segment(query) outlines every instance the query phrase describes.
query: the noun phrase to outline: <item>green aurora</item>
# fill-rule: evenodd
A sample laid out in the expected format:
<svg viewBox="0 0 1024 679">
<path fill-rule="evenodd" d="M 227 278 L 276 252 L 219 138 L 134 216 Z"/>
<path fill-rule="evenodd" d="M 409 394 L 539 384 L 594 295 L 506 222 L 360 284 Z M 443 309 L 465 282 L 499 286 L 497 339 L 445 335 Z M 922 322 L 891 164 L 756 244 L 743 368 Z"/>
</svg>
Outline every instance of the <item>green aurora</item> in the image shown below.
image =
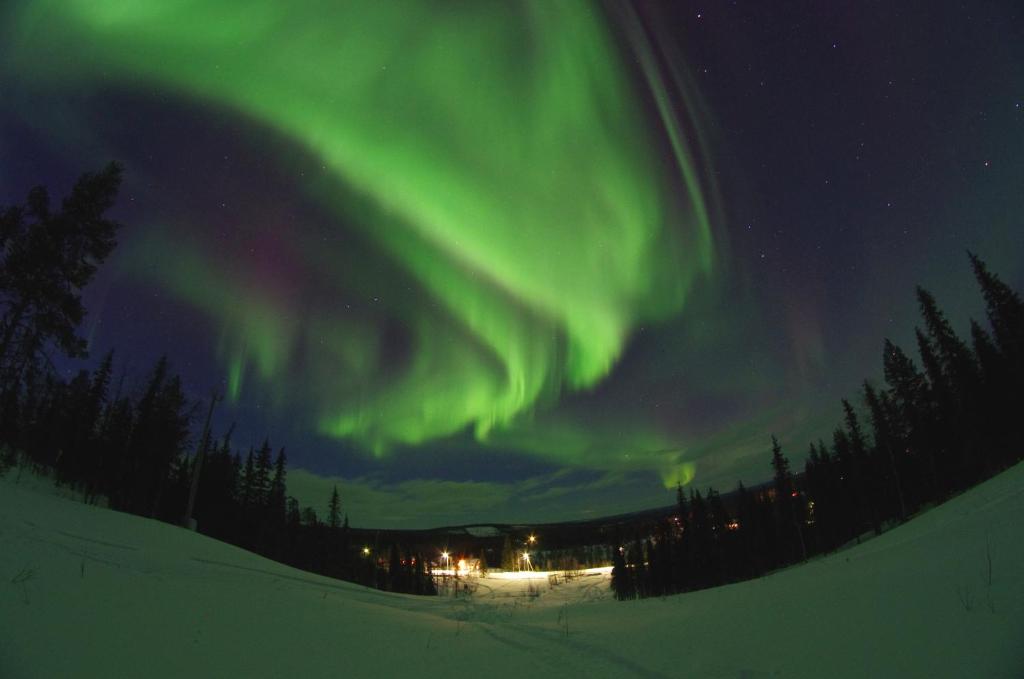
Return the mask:
<svg viewBox="0 0 1024 679">
<path fill-rule="evenodd" d="M 609 438 L 608 432 L 545 419 L 545 413 L 566 394 L 593 388 L 611 373 L 637 325 L 679 317 L 694 282 L 712 272 L 715 248 L 698 158 L 682 129 L 700 129 L 694 120 L 675 119 L 686 97 L 676 78 L 666 82 L 636 20 L 615 36 L 598 4 L 586 2 L 325 3 L 65 0 L 28 3 L 18 10 L 9 65 L 56 87 L 144 88 L 241 114 L 323 164 L 326 178 L 297 183 L 345 229 L 354 229 L 389 260 L 384 274 L 344 253 L 345 240 L 325 242 L 296 230 L 275 238 L 276 260 L 225 266 L 207 249 L 154 229 L 134 265 L 181 299 L 224 324 L 218 346 L 232 399 L 259 387 L 310 404 L 311 426 L 332 437 L 351 439 L 380 456 L 396 445 L 413 446 L 471 431 L 480 442 L 510 445 L 559 462 L 600 469 L 656 467 L 667 484 L 692 478 L 693 467 L 652 422 Z M 404 359 L 397 364 L 386 346 L 382 318 L 403 328 Z M 355 294 L 378 311 L 373 315 L 351 311 L 340 300 Z M 309 279 L 335 295 L 305 296 Z M 252 224 L 254 234 L 281 230 L 277 224 Z M 543 422 L 551 435 L 527 435 Z"/>
</svg>

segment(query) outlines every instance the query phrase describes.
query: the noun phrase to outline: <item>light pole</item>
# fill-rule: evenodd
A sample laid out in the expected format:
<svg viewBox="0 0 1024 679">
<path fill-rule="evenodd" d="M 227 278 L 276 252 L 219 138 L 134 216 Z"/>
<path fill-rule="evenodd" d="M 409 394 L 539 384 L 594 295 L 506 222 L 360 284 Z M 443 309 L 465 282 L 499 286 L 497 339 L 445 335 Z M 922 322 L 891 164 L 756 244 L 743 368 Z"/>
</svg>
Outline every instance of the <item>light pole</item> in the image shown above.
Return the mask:
<svg viewBox="0 0 1024 679">
<path fill-rule="evenodd" d="M 525 547 L 522 556 L 522 560 L 525 561 L 525 566 L 524 570 L 532 571 L 532 565 L 530 561 L 529 549 L 536 544 L 537 538 L 534 534 L 530 534 L 524 542 Z"/>
</svg>

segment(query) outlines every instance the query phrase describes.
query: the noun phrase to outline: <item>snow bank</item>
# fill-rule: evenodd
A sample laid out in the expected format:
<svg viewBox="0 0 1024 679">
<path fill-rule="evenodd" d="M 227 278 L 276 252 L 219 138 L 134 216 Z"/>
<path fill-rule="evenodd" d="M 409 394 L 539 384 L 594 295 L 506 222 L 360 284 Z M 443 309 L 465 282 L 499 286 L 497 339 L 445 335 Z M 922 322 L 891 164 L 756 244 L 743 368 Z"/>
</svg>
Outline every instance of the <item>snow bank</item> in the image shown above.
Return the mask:
<svg viewBox="0 0 1024 679">
<path fill-rule="evenodd" d="M 607 573 L 593 573 L 551 587 L 546 575 L 520 581 L 490 577 L 477 580 L 476 594 L 468 598 L 422 598 L 378 592 L 296 570 L 172 526 L 66 500 L 0 481 L 0 677 L 283 677 L 438 676 L 447 675 L 605 677 L 865 677 L 1021 677 L 1024 670 L 1024 464 L 1017 467 L 909 523 L 860 546 L 750 582 L 670 598 L 620 603 L 607 598 Z"/>
</svg>

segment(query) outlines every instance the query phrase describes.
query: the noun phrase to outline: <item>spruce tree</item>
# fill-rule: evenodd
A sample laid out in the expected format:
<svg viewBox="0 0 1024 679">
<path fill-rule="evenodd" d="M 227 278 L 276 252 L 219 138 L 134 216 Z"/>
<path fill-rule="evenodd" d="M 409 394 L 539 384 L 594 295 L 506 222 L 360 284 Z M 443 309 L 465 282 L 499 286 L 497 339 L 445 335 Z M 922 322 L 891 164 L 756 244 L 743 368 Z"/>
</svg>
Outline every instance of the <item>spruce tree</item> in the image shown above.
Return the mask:
<svg viewBox="0 0 1024 679">
<path fill-rule="evenodd" d="M 992 453 L 986 461 L 987 471 L 991 472 L 997 466 L 1005 466 L 1012 462 L 1017 453 L 1014 427 L 1015 381 L 1008 362 L 996 346 L 991 336 L 972 318 L 971 323 L 972 347 L 979 364 L 980 386 L 977 407 L 980 413 L 980 445 Z"/>
<path fill-rule="evenodd" d="M 693 538 L 691 543 L 692 559 L 693 581 L 696 587 L 701 588 L 710 586 L 714 578 L 712 559 L 713 542 L 714 538 L 707 505 L 699 490 L 695 489 L 691 492 L 690 503 L 692 515 L 691 527 Z"/>
<path fill-rule="evenodd" d="M 100 172 L 83 174 L 58 210 L 53 208 L 46 188 L 36 187 L 30 191 L 25 205 L 0 209 L 0 300 L 5 311 L 0 318 L 0 381 L 4 384 L 20 383 L 29 367 L 44 359 L 51 346 L 70 358 L 85 356 L 86 341 L 76 333 L 86 313 L 80 296 L 101 264 L 115 248 L 118 223 L 106 217 L 116 198 L 121 182 L 121 167 L 113 162 Z"/>
<path fill-rule="evenodd" d="M 613 550 L 613 567 L 611 575 L 611 587 L 617 599 L 622 600 L 631 599 L 635 597 L 635 593 L 625 560 L 622 549 L 617 548 Z"/>
<path fill-rule="evenodd" d="M 799 523 L 799 514 L 796 502 L 794 498 L 795 490 L 788 460 L 781 452 L 781 447 L 776 437 L 772 434 L 772 467 L 774 472 L 775 502 L 777 509 L 777 518 L 780 528 L 779 534 L 787 537 L 782 543 L 788 553 L 782 557 L 784 561 L 798 560 L 806 560 L 807 556 L 802 528 Z"/>
<path fill-rule="evenodd" d="M 678 535 L 677 544 L 673 550 L 673 581 L 678 591 L 685 591 L 693 588 L 694 582 L 692 569 L 693 547 L 693 538 L 690 517 L 691 509 L 687 501 L 686 496 L 681 484 L 677 483 L 677 491 Z"/>
<path fill-rule="evenodd" d="M 257 491 L 255 487 L 256 477 L 254 459 L 254 450 L 250 446 L 241 476 L 240 483 L 240 502 L 243 512 L 248 512 L 254 505 Z"/>
<path fill-rule="evenodd" d="M 991 387 L 999 383 L 1006 374 L 1006 364 L 1000 352 L 990 335 L 974 318 L 970 321 L 973 352 L 977 359 L 981 373 L 981 377 L 986 386 Z"/>
<path fill-rule="evenodd" d="M 739 526 L 738 533 L 740 546 L 738 559 L 740 573 L 745 577 L 752 577 L 760 571 L 757 549 L 757 535 L 754 499 L 742 482 L 738 482 L 737 491 L 737 518 Z"/>
<path fill-rule="evenodd" d="M 274 466 L 274 473 L 270 485 L 268 500 L 268 514 L 271 521 L 278 526 L 285 522 L 286 510 L 286 490 L 287 460 L 284 447 L 279 450 Z"/>
<path fill-rule="evenodd" d="M 832 541 L 828 537 L 827 506 L 832 499 L 826 492 L 827 476 L 830 470 L 826 467 L 827 451 L 824 458 L 813 441 L 809 446 L 808 458 L 805 462 L 805 481 L 809 507 L 813 507 L 813 511 L 808 517 L 809 525 L 808 534 L 809 549 L 816 551 L 826 551 L 832 549 Z"/>
<path fill-rule="evenodd" d="M 131 505 L 126 509 L 138 513 L 145 513 L 152 517 L 158 516 L 172 467 L 181 453 L 189 435 L 189 413 L 180 378 L 170 375 L 168 362 L 165 356 L 158 360 L 136 409 L 135 425 L 132 431 L 130 449 Z"/>
<path fill-rule="evenodd" d="M 977 378 L 974 361 L 970 351 L 966 345 L 956 334 L 943 313 L 938 307 L 933 296 L 923 288 L 918 287 L 917 292 L 920 308 L 929 335 L 938 353 L 942 371 L 955 392 L 964 397 L 969 397 L 974 383 Z"/>
<path fill-rule="evenodd" d="M 879 394 L 869 382 L 865 381 L 863 387 L 865 398 L 870 414 L 877 457 L 884 459 L 888 469 L 888 486 L 891 493 L 895 498 L 898 511 L 898 517 L 901 522 L 906 520 L 907 511 L 899 468 L 896 458 L 896 451 L 891 422 L 893 415 L 893 407 L 886 393 Z"/>
<path fill-rule="evenodd" d="M 286 521 L 290 531 L 297 532 L 297 528 L 301 525 L 302 520 L 300 506 L 298 501 L 295 497 L 289 496 L 287 497 Z"/>
<path fill-rule="evenodd" d="M 859 495 L 862 501 L 862 507 L 872 529 L 876 535 L 881 535 L 881 524 L 879 516 L 878 497 L 877 489 L 879 484 L 874 464 L 869 456 L 867 443 L 855 411 L 848 400 L 842 398 L 841 402 L 843 408 L 849 443 L 853 461 L 852 470 L 854 485 L 860 489 Z"/>
<path fill-rule="evenodd" d="M 713 546 L 711 556 L 711 565 L 714 581 L 719 584 L 726 579 L 730 556 L 728 548 L 730 535 L 727 528 L 730 518 L 718 491 L 713 488 L 708 488 L 708 507 L 713 538 Z"/>
<path fill-rule="evenodd" d="M 107 353 L 94 373 L 82 426 L 78 434 L 79 444 L 82 448 L 85 467 L 81 479 L 85 488 L 86 500 L 90 501 L 100 490 L 103 484 L 104 465 L 103 452 L 98 439 L 100 432 L 104 410 L 107 404 L 108 393 L 113 367 L 113 349 Z"/>
<path fill-rule="evenodd" d="M 339 493 L 335 484 L 328 504 L 327 525 L 333 532 L 341 528 L 341 503 Z"/>
<path fill-rule="evenodd" d="M 927 499 L 933 499 L 942 494 L 945 484 L 939 475 L 936 451 L 932 445 L 933 414 L 926 379 L 913 362 L 901 349 L 886 338 L 883 354 L 885 380 L 889 387 L 891 398 L 898 416 L 892 421 L 894 435 L 907 456 L 912 475 L 913 505 L 919 505 Z"/>
<path fill-rule="evenodd" d="M 1019 380 L 1024 374 L 1024 303 L 1018 293 L 1008 286 L 996 275 L 989 271 L 986 264 L 974 254 L 968 252 L 975 276 L 981 288 L 997 346 L 1008 362 L 1011 370 Z"/>
<path fill-rule="evenodd" d="M 840 519 L 842 540 L 858 538 L 865 528 L 865 515 L 861 490 L 858 483 L 859 473 L 856 456 L 854 456 L 846 430 L 840 427 L 833 431 L 833 455 L 838 472 L 837 487 L 837 495 L 840 505 Z"/>
<path fill-rule="evenodd" d="M 502 570 L 506 572 L 510 572 L 516 569 L 517 565 L 517 556 L 512 544 L 511 536 L 507 534 L 504 537 L 502 551 Z"/>
</svg>

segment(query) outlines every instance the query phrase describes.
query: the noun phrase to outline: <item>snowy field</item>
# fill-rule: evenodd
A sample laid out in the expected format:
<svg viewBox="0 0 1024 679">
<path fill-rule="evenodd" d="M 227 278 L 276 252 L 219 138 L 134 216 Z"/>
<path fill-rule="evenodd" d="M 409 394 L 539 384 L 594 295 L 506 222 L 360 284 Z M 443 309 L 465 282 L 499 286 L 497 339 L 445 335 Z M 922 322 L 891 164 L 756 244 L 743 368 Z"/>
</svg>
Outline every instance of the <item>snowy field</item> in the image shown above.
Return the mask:
<svg viewBox="0 0 1024 679">
<path fill-rule="evenodd" d="M 1024 464 L 897 529 L 857 547 L 750 582 L 668 598 L 622 603 L 609 600 L 607 572 L 593 572 L 553 585 L 545 573 L 530 578 L 493 575 L 469 582 L 475 592 L 469 597 L 421 598 L 379 592 L 301 572 L 175 527 L 82 504 L 8 480 L 0 481 L 0 677 L 434 677 L 462 675 L 493 677 L 1024 677 Z"/>
<path fill-rule="evenodd" d="M 463 607 L 475 609 L 484 606 L 503 608 L 526 606 L 533 608 L 545 608 L 574 605 L 585 602 L 613 599 L 610 587 L 611 567 L 587 569 L 567 574 L 563 572 L 492 572 L 482 577 L 472 575 L 448 582 L 439 579 L 441 595 L 451 597 L 455 591 L 460 592 L 454 597 L 460 600 Z"/>
</svg>

